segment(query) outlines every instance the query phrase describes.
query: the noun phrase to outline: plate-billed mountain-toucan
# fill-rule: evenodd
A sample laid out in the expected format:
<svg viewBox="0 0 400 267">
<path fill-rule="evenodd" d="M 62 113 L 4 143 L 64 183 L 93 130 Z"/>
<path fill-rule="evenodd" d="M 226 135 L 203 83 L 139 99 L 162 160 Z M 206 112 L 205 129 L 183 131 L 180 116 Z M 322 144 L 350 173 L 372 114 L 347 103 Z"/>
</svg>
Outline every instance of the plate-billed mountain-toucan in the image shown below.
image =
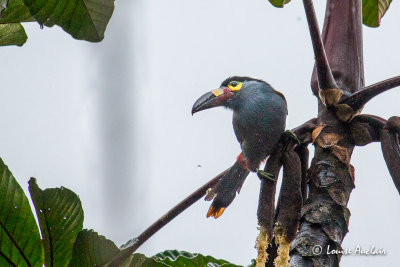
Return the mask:
<svg viewBox="0 0 400 267">
<path fill-rule="evenodd" d="M 220 217 L 227 206 L 232 202 L 243 183 L 249 172 L 257 172 L 259 177 L 270 178 L 270 174 L 264 172 L 258 169 L 261 162 L 267 158 L 273 151 L 277 145 L 280 138 L 285 129 L 286 118 L 287 114 L 287 104 L 283 94 L 275 90 L 267 83 L 261 80 L 245 77 L 234 76 L 223 81 L 220 87 L 205 94 L 198 99 L 194 104 L 192 110 L 192 114 L 202 110 L 208 109 L 213 107 L 222 106 L 233 110 L 233 128 L 242 150 L 235 163 L 226 174 L 222 177 L 214 188 L 208 194 L 208 199 L 214 199 L 206 217 L 212 216 L 216 218 Z"/>
</svg>

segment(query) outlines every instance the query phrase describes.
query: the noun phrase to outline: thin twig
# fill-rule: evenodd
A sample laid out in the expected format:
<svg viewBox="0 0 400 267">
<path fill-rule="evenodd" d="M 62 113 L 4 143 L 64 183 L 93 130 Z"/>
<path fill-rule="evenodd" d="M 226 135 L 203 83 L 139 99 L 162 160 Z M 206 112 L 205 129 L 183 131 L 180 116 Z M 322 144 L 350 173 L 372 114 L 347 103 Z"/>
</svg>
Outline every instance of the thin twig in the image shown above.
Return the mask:
<svg viewBox="0 0 400 267">
<path fill-rule="evenodd" d="M 346 104 L 350 106 L 354 111 L 358 111 L 370 100 L 376 96 L 386 91 L 396 87 L 400 86 L 400 75 L 395 77 L 391 78 L 374 84 L 363 88 L 342 101 L 342 104 Z"/>
<path fill-rule="evenodd" d="M 221 173 L 198 189 L 166 213 L 150 226 L 142 233 L 136 238 L 127 242 L 127 243 L 133 243 L 132 246 L 127 247 L 122 250 L 112 261 L 108 266 L 119 266 L 130 255 L 136 251 L 139 247 L 159 230 L 162 228 L 181 213 L 205 195 L 208 189 L 213 187 L 220 179 L 224 175 L 228 172 L 230 168 Z"/>
<path fill-rule="evenodd" d="M 305 10 L 312 42 L 315 58 L 318 79 L 319 87 L 322 90 L 338 88 L 333 76 L 326 54 L 325 50 L 320 33 L 320 32 L 312 1 L 313 0 L 303 0 Z"/>
</svg>

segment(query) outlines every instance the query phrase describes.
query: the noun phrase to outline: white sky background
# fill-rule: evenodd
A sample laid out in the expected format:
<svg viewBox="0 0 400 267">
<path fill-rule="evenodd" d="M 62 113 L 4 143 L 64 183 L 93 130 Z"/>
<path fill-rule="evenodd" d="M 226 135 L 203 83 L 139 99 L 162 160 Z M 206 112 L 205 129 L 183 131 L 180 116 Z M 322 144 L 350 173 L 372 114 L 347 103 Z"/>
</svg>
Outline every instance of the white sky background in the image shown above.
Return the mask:
<svg viewBox="0 0 400 267">
<path fill-rule="evenodd" d="M 29 39 L 22 48 L 10 47 L 2 48 L 1 60 L 3 64 L 0 103 L 2 126 L 0 133 L 0 154 L 26 192 L 28 178 L 35 175 L 41 188 L 65 186 L 76 192 L 81 198 L 85 213 L 85 227 L 94 229 L 120 245 L 138 234 L 170 208 L 207 181 L 231 165 L 240 151 L 231 124 L 231 112 L 221 108 L 201 112 L 192 117 L 190 113 L 193 102 L 205 92 L 218 87 L 221 81 L 232 75 L 247 75 L 263 79 L 285 94 L 289 106 L 288 129 L 297 126 L 316 115 L 317 105 L 309 86 L 313 60 L 311 43 L 301 1 L 293 1 L 283 9 L 275 9 L 265 0 L 240 1 L 236 0 L 147 1 L 118 1 L 103 42 L 94 44 L 74 40 L 58 27 L 40 29 L 36 23 L 25 24 Z M 250 175 L 238 197 L 218 220 L 204 218 L 210 202 L 199 201 L 149 240 L 138 251 L 149 256 L 166 249 L 176 249 L 207 254 L 239 264 L 247 264 L 257 255 L 253 245 L 257 234 L 256 213 L 260 180 L 254 175 Z M 396 266 L 400 219 L 400 199 L 387 170 L 378 143 L 355 149 L 352 162 L 356 169 L 356 187 L 353 191 L 349 205 L 351 211 L 350 230 L 343 243 L 343 248 L 354 248 L 358 243 L 365 249 L 373 245 L 387 250 L 387 256 L 343 256 L 341 266 Z M 363 27 L 366 85 L 400 74 L 400 43 L 399 2 L 394 0 L 379 29 Z M 387 118 L 400 114 L 398 106 L 400 91 L 395 89 L 372 100 L 363 111 Z M 315 1 L 321 29 L 326 1 Z"/>
</svg>

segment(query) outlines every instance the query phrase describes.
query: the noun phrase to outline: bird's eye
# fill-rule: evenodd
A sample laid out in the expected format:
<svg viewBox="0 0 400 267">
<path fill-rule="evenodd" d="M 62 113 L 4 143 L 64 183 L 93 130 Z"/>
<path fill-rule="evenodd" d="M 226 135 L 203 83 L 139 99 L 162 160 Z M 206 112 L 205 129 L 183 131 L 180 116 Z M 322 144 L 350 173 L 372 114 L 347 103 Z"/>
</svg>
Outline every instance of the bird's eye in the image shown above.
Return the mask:
<svg viewBox="0 0 400 267">
<path fill-rule="evenodd" d="M 242 87 L 242 82 L 232 81 L 228 84 L 228 87 L 233 91 L 239 91 Z"/>
</svg>

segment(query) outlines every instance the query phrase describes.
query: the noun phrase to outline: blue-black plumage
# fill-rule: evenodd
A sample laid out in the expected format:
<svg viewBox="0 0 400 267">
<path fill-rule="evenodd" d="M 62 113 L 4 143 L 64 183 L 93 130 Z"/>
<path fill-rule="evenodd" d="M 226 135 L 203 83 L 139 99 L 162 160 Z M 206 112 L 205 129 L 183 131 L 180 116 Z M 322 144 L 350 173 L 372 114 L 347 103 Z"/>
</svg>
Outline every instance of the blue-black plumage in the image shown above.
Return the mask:
<svg viewBox="0 0 400 267">
<path fill-rule="evenodd" d="M 239 191 L 245 179 L 250 171 L 254 172 L 258 170 L 260 164 L 264 160 L 272 153 L 285 129 L 286 118 L 287 114 L 287 105 L 283 94 L 275 90 L 267 83 L 261 80 L 248 77 L 235 76 L 227 79 L 223 82 L 219 88 L 203 95 L 196 101 L 192 109 L 192 114 L 205 109 L 219 106 L 223 106 L 233 110 L 233 126 L 237 139 L 241 146 L 242 152 L 235 163 L 227 174 L 221 178 L 217 185 L 213 188 L 209 194 L 214 200 L 206 217 L 213 216 L 217 219 L 229 204 L 233 201 L 237 191 Z"/>
</svg>

